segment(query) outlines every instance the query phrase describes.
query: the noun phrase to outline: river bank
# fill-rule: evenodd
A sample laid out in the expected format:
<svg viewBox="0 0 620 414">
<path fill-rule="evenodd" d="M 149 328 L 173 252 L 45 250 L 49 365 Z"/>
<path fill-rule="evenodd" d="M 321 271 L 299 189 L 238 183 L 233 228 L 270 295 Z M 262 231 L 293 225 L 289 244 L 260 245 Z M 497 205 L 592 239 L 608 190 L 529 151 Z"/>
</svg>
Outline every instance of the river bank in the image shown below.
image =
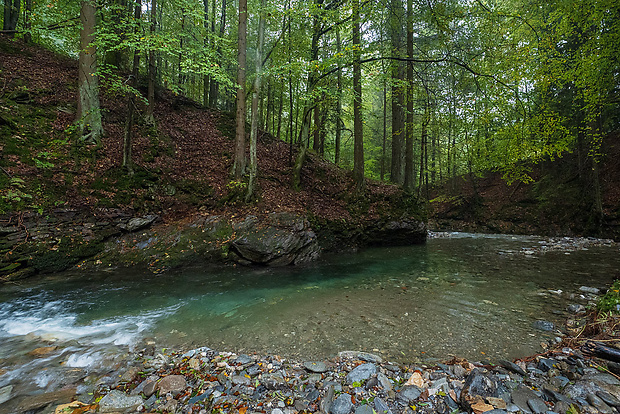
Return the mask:
<svg viewBox="0 0 620 414">
<path fill-rule="evenodd" d="M 585 413 L 614 413 L 620 406 L 620 381 L 612 374 L 601 372 L 601 366 L 588 358 L 571 341 L 571 336 L 581 335 L 586 319 L 585 307 L 595 302 L 598 292 L 596 288 L 584 286 L 575 292 L 566 293 L 574 299 L 568 310 L 571 314 L 564 326 L 555 326 L 543 320 L 537 329 L 551 329 L 552 337 L 542 345 L 542 354 L 514 361 L 482 359 L 476 362 L 454 357 L 443 363 L 406 362 L 389 360 L 377 354 L 354 351 L 341 352 L 332 358 L 309 359 L 268 354 L 240 353 L 201 347 L 187 351 L 166 349 L 147 338 L 131 352 L 103 362 L 108 369 L 88 371 L 86 367 L 95 356 L 90 354 L 58 361 L 59 366 L 65 367 L 63 378 L 47 378 L 48 384 L 42 384 L 46 371 L 53 375 L 54 370 L 43 368 L 42 373 L 31 379 L 51 391 L 19 395 L 11 384 L 0 388 L 0 413 L 160 412 L 165 413 L 287 413 L 319 412 L 335 414 L 386 412 L 395 414 L 416 412 L 431 413 L 490 412 L 494 414 L 517 412 L 531 413 L 568 412 L 574 407 Z M 46 346 L 31 350 L 19 358 L 30 358 L 32 364 L 42 360 L 58 349 L 53 341 Z M 618 365 L 610 364 L 608 369 L 619 374 Z"/>
</svg>

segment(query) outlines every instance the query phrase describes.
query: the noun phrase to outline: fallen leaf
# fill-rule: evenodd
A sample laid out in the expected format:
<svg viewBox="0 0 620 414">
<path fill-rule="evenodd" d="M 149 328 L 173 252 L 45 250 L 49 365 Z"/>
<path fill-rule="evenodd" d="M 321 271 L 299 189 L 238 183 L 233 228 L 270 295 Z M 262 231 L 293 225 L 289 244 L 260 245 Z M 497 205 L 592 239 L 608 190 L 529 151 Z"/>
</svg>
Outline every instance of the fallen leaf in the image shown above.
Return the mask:
<svg viewBox="0 0 620 414">
<path fill-rule="evenodd" d="M 404 385 L 414 385 L 420 388 L 424 388 L 424 381 L 421 375 L 418 371 L 415 371 Z"/>
</svg>

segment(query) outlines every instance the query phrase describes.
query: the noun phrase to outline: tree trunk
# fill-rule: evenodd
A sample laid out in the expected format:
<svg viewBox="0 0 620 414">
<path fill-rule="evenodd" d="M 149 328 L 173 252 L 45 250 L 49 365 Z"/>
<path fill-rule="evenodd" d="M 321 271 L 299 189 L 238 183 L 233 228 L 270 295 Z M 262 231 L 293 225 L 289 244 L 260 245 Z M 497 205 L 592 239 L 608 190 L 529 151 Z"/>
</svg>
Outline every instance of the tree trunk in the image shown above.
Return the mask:
<svg viewBox="0 0 620 414">
<path fill-rule="evenodd" d="M 203 24 L 205 30 L 204 45 L 205 49 L 208 49 L 209 43 L 209 0 L 203 0 L 204 19 Z M 203 102 L 205 107 L 209 105 L 210 80 L 210 75 L 203 75 Z M 213 13 L 215 12 L 213 9 Z"/>
<path fill-rule="evenodd" d="M 127 117 L 125 127 L 123 145 L 123 155 L 122 166 L 127 170 L 130 175 L 134 174 L 132 155 L 132 132 L 134 123 L 136 100 L 135 94 L 133 92 L 129 92 L 127 108 Z M 137 49 L 134 49 L 133 56 L 132 74 L 131 79 L 130 86 L 135 89 L 137 88 L 137 82 L 139 67 L 139 54 Z M 135 21 L 139 21 L 141 17 L 141 2 L 138 0 L 135 7 L 134 14 Z"/>
<path fill-rule="evenodd" d="M 210 91 L 209 96 L 210 102 L 210 106 L 217 107 L 218 98 L 219 94 L 219 83 L 212 79 L 210 86 Z M 223 37 L 225 33 L 226 21 L 226 10 L 227 0 L 222 0 L 221 18 L 220 25 L 220 37 Z M 222 55 L 220 42 L 218 41 L 217 51 L 216 55 L 220 57 Z"/>
<path fill-rule="evenodd" d="M 149 50 L 148 59 L 148 86 L 147 95 L 148 105 L 146 111 L 146 122 L 151 125 L 155 124 L 154 114 L 156 81 L 157 75 L 156 54 L 154 50 Z M 151 36 L 154 36 L 157 28 L 157 0 L 151 0 L 151 9 L 150 13 L 151 21 L 150 32 Z"/>
<path fill-rule="evenodd" d="M 249 180 L 247 193 L 245 202 L 249 202 L 254 197 L 256 190 L 257 166 L 257 148 L 258 126 L 258 109 L 259 97 L 261 89 L 262 63 L 262 52 L 264 40 L 264 12 L 266 0 L 261 0 L 258 33 L 256 63 L 256 73 L 253 91 L 251 114 L 250 151 Z"/>
<path fill-rule="evenodd" d="M 392 63 L 391 74 L 393 80 L 392 87 L 392 100 L 391 104 L 392 110 L 392 154 L 390 175 L 390 179 L 393 183 L 400 184 L 404 183 L 404 120 L 403 115 L 404 97 L 404 93 L 401 86 L 401 81 L 404 77 L 404 67 L 402 63 L 396 61 Z M 396 0 L 391 0 L 390 5 L 390 16 L 389 23 L 390 37 L 392 49 L 392 55 L 397 57 L 401 55 L 403 33 L 402 32 L 402 21 L 405 19 L 401 1 Z"/>
<path fill-rule="evenodd" d="M 335 122 L 336 126 L 335 137 L 335 147 L 334 162 L 337 166 L 340 161 L 342 127 L 341 129 L 342 105 L 342 70 L 339 66 L 337 73 L 337 93 L 336 114 L 336 118 Z M 340 26 L 336 27 L 336 36 L 337 52 L 339 56 L 341 52 Z"/>
<path fill-rule="evenodd" d="M 24 41 L 28 44 L 32 42 L 32 36 L 31 32 L 32 26 L 32 6 L 33 0 L 26 0 L 25 3 L 24 26 L 25 33 L 24 34 Z"/>
<path fill-rule="evenodd" d="M 359 0 L 352 0 L 352 14 L 353 26 L 352 41 L 354 50 L 353 71 L 353 92 L 354 126 L 354 158 L 353 177 L 357 192 L 363 191 L 364 187 L 364 162 L 363 139 L 362 102 L 361 67 L 361 47 L 360 24 L 360 7 Z"/>
<path fill-rule="evenodd" d="M 383 126 L 382 147 L 381 164 L 380 177 L 381 181 L 384 181 L 385 173 L 386 154 L 387 132 L 387 83 L 384 77 L 383 92 Z"/>
<path fill-rule="evenodd" d="M 96 9 L 93 2 L 86 0 L 81 3 L 80 19 L 82 26 L 80 33 L 80 49 L 78 65 L 79 69 L 78 76 L 78 101 L 76 119 L 80 133 L 80 141 L 86 143 L 99 145 L 103 134 L 103 131 L 100 108 L 97 69 L 96 49 L 93 43 L 95 39 Z"/>
<path fill-rule="evenodd" d="M 414 144 L 413 129 L 413 101 L 414 97 L 413 88 L 413 67 L 411 62 L 407 62 L 407 107 L 406 122 L 405 153 L 405 166 L 404 189 L 407 191 L 412 191 L 414 187 L 414 157 L 413 148 Z M 407 55 L 409 59 L 413 59 L 413 33 L 412 0 L 407 0 Z"/>
<path fill-rule="evenodd" d="M 233 175 L 235 179 L 240 180 L 244 174 L 246 165 L 245 142 L 245 119 L 246 113 L 245 94 L 246 72 L 246 50 L 247 28 L 247 0 L 239 0 L 238 48 L 238 71 L 237 82 L 238 86 L 237 93 L 236 124 L 235 157 L 234 156 Z"/>
<path fill-rule="evenodd" d="M 17 27 L 18 20 L 20 12 L 21 0 L 4 0 L 4 13 L 3 30 L 8 31 L 15 31 Z"/>
</svg>

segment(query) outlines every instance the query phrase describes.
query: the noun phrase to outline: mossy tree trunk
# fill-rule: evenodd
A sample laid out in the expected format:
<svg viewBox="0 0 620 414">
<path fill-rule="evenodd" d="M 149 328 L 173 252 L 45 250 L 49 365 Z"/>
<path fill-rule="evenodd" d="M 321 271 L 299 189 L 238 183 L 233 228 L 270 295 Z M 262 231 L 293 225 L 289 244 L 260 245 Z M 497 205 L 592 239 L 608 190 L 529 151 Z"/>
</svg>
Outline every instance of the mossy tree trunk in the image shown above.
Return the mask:
<svg viewBox="0 0 620 414">
<path fill-rule="evenodd" d="M 86 0 L 81 3 L 80 19 L 82 26 L 80 33 L 80 44 L 78 82 L 78 100 L 76 122 L 79 128 L 81 142 L 99 145 L 104 131 L 103 131 L 100 108 L 99 93 L 97 70 L 97 61 L 96 48 L 94 44 L 96 23 L 96 8 L 93 2 Z"/>
</svg>

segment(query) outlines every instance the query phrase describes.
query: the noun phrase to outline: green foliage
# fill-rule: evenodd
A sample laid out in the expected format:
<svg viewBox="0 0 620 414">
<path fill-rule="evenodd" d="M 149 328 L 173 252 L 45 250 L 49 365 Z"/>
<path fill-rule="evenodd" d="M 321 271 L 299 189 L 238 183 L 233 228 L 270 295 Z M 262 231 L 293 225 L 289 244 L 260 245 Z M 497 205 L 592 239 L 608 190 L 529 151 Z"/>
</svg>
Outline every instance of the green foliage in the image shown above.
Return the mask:
<svg viewBox="0 0 620 414">
<path fill-rule="evenodd" d="M 602 313 L 612 312 L 613 313 L 620 314 L 620 280 L 616 280 L 603 296 L 598 300 L 597 305 L 597 310 Z"/>
</svg>

